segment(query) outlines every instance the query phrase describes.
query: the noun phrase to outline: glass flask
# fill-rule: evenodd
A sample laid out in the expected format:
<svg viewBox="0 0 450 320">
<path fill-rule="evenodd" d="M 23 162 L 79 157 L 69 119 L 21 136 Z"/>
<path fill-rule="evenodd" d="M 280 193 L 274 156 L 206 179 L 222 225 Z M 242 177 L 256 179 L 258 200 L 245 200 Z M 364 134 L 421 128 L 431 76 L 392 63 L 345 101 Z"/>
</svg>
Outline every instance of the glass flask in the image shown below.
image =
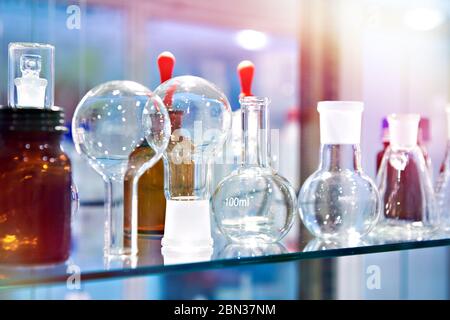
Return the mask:
<svg viewBox="0 0 450 320">
<path fill-rule="evenodd" d="M 417 142 L 420 115 L 416 114 L 393 114 L 388 117 L 390 132 L 390 145 L 386 151 L 382 161 L 379 173 L 377 178 L 379 190 L 383 203 L 383 215 L 376 229 L 376 235 L 389 240 L 420 240 L 434 230 L 433 224 L 436 216 L 434 193 L 430 176 L 423 153 Z"/>
<path fill-rule="evenodd" d="M 265 98 L 250 96 L 240 98 L 243 127 L 243 162 L 240 167 L 222 180 L 216 188 L 211 201 L 211 205 L 217 225 L 223 234 L 233 242 L 244 243 L 272 243 L 281 240 L 291 228 L 296 208 L 296 198 L 294 189 L 287 180 L 276 173 L 269 165 L 269 145 L 268 136 L 269 132 L 268 119 L 268 106 L 269 100 Z"/>
<path fill-rule="evenodd" d="M 431 139 L 430 121 L 427 117 L 421 117 L 419 124 L 418 139 L 418 145 L 423 153 L 431 178 L 433 175 L 433 169 L 430 156 L 427 150 L 427 143 L 429 143 Z M 376 172 L 378 173 L 380 168 L 383 157 L 389 145 L 389 126 L 387 118 L 388 117 L 384 117 L 382 121 L 382 137 L 383 149 L 377 153 L 376 162 Z"/>
<path fill-rule="evenodd" d="M 165 229 L 162 245 L 166 247 L 179 248 L 193 248 L 209 250 L 213 242 L 211 235 L 210 216 L 210 205 L 209 207 L 212 162 L 218 151 L 222 149 L 231 127 L 231 110 L 228 100 L 219 88 L 204 79 L 193 76 L 180 76 L 171 79 L 163 83 L 155 89 L 154 93 L 161 97 L 168 111 L 171 122 L 171 136 L 166 152 L 164 153 L 166 209 Z"/>
<path fill-rule="evenodd" d="M 144 236 L 162 236 L 164 232 L 166 201 L 164 193 L 164 166 L 163 159 L 160 159 L 155 165 L 142 174 L 138 182 L 138 234 Z M 140 168 L 150 159 L 154 157 L 154 151 L 146 141 L 145 141 L 135 149 L 129 156 L 128 169 L 125 175 L 125 185 L 124 183 L 125 192 L 124 205 L 127 216 L 130 216 L 132 208 L 133 188 L 133 183 L 136 173 L 136 168 Z M 163 52 L 158 57 L 157 62 L 160 74 L 161 84 L 171 78 L 175 62 L 175 58 L 171 52 Z M 131 226 L 124 226 L 128 230 Z"/>
<path fill-rule="evenodd" d="M 232 112 L 232 126 L 230 134 L 224 146 L 223 150 L 219 152 L 215 160 L 213 185 L 212 186 L 212 191 L 214 191 L 221 180 L 235 170 L 240 167 L 242 160 L 242 148 L 241 144 L 242 138 L 242 130 L 241 111 L 240 108 Z M 238 79 L 239 77 L 241 90 L 239 97 L 252 96 L 251 92 L 255 68 L 254 64 L 248 60 L 243 60 L 238 64 L 237 69 Z"/>
<path fill-rule="evenodd" d="M 439 216 L 439 224 L 442 230 L 449 232 L 450 230 L 450 167 L 450 105 L 446 107 L 447 125 L 447 143 L 445 157 L 442 163 L 441 168 L 437 182 L 436 187 L 436 196 L 437 208 Z"/>
<path fill-rule="evenodd" d="M 72 124 L 72 132 L 77 151 L 81 154 L 86 156 L 90 164 L 104 179 L 106 192 L 105 199 L 105 244 L 104 251 L 106 257 L 124 257 L 137 254 L 137 190 L 139 177 L 159 160 L 166 147 L 170 133 L 170 124 L 167 111 L 161 99 L 144 86 L 131 81 L 113 81 L 99 85 L 88 92 L 79 103 L 75 111 Z M 128 168 L 129 155 L 146 141 L 154 151 L 153 157 L 149 157 L 145 163 L 136 163 L 134 169 L 136 174 L 133 183 L 133 195 L 131 215 L 126 215 L 124 209 L 124 178 Z"/>
<path fill-rule="evenodd" d="M 300 190 L 299 197 L 300 216 L 307 229 L 315 236 L 327 241 L 348 242 L 353 242 L 370 232 L 376 223 L 380 214 L 380 196 L 374 183 L 363 171 L 361 165 L 360 139 L 361 131 L 361 120 L 363 109 L 363 103 L 351 101 L 323 101 L 318 103 L 318 111 L 320 115 L 320 133 L 321 147 L 319 168 L 305 182 Z"/>
</svg>

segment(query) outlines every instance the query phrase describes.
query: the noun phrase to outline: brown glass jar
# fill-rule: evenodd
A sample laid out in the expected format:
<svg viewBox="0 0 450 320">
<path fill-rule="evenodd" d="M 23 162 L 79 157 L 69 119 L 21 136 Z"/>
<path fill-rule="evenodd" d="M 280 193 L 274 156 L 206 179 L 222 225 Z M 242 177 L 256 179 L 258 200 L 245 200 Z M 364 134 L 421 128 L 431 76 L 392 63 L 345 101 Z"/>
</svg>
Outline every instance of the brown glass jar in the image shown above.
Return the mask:
<svg viewBox="0 0 450 320">
<path fill-rule="evenodd" d="M 69 257 L 71 238 L 71 215 L 72 193 L 71 164 L 69 159 L 60 146 L 62 136 L 66 129 L 63 125 L 64 121 L 64 114 L 60 108 L 42 109 L 24 108 L 16 109 L 4 107 L 0 107 L 0 260 L 0 264 L 28 265 L 55 264 L 63 262 Z"/>
</svg>

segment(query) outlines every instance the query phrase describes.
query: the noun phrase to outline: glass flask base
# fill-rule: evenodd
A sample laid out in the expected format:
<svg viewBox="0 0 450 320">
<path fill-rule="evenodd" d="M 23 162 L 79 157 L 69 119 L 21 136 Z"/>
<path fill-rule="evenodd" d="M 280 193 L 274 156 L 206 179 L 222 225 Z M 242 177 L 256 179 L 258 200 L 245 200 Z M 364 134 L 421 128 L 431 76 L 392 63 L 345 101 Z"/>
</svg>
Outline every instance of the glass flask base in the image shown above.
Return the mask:
<svg viewBox="0 0 450 320">
<path fill-rule="evenodd" d="M 393 221 L 384 221 L 379 223 L 374 230 L 370 234 L 371 239 L 378 239 L 386 241 L 416 241 L 425 240 L 429 239 L 433 235 L 437 228 L 429 225 L 424 225 L 424 223 L 420 221 L 402 221 L 397 220 Z"/>
<path fill-rule="evenodd" d="M 234 243 L 247 244 L 249 245 L 261 243 L 276 243 L 280 238 L 273 237 L 274 232 L 270 228 L 270 222 L 267 217 L 250 217 L 246 217 L 235 219 L 227 219 L 222 221 L 222 228 L 226 234 L 227 238 Z"/>
</svg>

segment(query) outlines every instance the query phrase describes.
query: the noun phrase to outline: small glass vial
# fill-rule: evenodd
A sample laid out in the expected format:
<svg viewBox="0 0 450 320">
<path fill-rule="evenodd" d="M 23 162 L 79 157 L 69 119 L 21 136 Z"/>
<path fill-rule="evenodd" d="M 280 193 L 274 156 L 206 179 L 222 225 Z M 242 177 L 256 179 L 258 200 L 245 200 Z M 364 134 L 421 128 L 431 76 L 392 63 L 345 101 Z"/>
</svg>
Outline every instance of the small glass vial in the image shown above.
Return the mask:
<svg viewBox="0 0 450 320">
<path fill-rule="evenodd" d="M 434 225 L 436 216 L 434 192 L 430 175 L 423 152 L 417 142 L 420 115 L 416 114 L 393 114 L 388 117 L 390 132 L 390 145 L 384 155 L 377 179 L 379 191 L 383 202 L 384 213 L 376 229 L 376 234 L 388 240 L 420 240 L 430 235 L 434 230 Z"/>
<path fill-rule="evenodd" d="M 307 229 L 315 236 L 326 241 L 348 243 L 354 243 L 371 231 L 375 225 L 380 214 L 380 196 L 374 183 L 363 171 L 361 165 L 360 139 L 361 129 L 361 120 L 363 109 L 363 103 L 351 101 L 323 101 L 318 104 L 318 111 L 320 115 L 320 129 L 321 151 L 319 168 L 305 182 L 300 190 L 299 197 L 300 216 Z"/>
<path fill-rule="evenodd" d="M 211 200 L 211 205 L 218 227 L 227 238 L 233 242 L 244 243 L 274 243 L 282 239 L 291 228 L 295 216 L 296 206 L 295 191 L 288 181 L 272 169 L 269 163 L 269 153 L 270 147 L 268 139 L 269 132 L 267 107 L 269 102 L 267 98 L 247 96 L 240 99 L 243 125 L 243 162 L 240 167 L 223 179 L 217 187 Z"/>
</svg>

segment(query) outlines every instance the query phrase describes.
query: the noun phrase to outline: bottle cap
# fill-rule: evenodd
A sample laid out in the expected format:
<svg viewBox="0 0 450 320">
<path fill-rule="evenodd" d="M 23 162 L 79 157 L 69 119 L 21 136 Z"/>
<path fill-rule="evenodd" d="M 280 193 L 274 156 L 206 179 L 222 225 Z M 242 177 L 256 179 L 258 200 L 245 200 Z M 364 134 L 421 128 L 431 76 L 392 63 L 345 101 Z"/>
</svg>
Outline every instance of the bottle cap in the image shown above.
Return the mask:
<svg viewBox="0 0 450 320">
<path fill-rule="evenodd" d="M 361 120 L 364 103 L 363 102 L 353 101 L 320 101 L 318 105 L 317 109 L 320 114 L 320 134 L 321 144 L 360 144 L 361 126 Z"/>
<path fill-rule="evenodd" d="M 64 125 L 64 113 L 62 109 L 54 106 L 48 109 L 26 108 L 12 108 L 4 106 L 0 106 L 0 131 L 29 132 L 43 131 L 44 132 L 57 132 L 64 133 L 68 130 Z"/>
<path fill-rule="evenodd" d="M 174 249 L 191 248 L 198 248 L 199 250 L 212 247 L 213 241 L 211 236 L 210 213 L 210 205 L 208 200 L 167 200 L 166 208 L 165 229 L 164 236 L 162 240 L 162 246 Z"/>
<path fill-rule="evenodd" d="M 417 145 L 418 129 L 420 118 L 420 114 L 392 114 L 388 116 L 389 127 L 390 131 L 390 144 L 393 150 L 400 149 L 410 149 Z"/>
</svg>

